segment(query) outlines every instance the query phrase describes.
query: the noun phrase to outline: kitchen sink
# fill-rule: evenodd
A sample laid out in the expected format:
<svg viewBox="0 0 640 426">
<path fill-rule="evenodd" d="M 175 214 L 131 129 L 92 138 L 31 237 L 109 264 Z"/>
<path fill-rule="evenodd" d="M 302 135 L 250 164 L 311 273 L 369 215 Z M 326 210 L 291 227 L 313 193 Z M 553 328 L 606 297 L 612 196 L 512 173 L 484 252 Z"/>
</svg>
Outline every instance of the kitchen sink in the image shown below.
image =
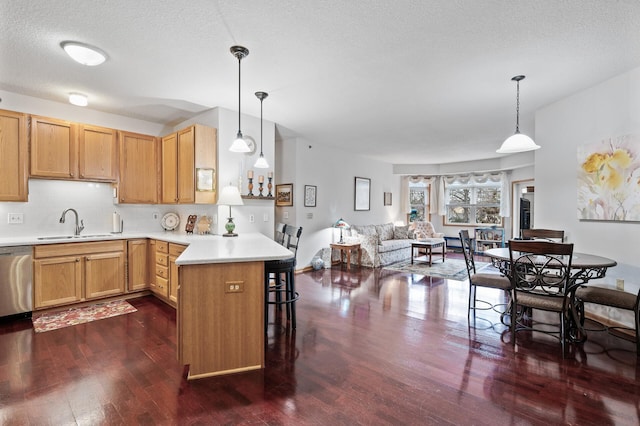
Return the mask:
<svg viewBox="0 0 640 426">
<path fill-rule="evenodd" d="M 72 235 L 60 236 L 53 236 L 39 237 L 36 239 L 41 240 L 59 240 L 76 239 L 97 238 L 105 237 L 109 237 L 112 235 L 110 234 L 94 234 L 90 235 L 82 235 L 76 236 Z"/>
</svg>

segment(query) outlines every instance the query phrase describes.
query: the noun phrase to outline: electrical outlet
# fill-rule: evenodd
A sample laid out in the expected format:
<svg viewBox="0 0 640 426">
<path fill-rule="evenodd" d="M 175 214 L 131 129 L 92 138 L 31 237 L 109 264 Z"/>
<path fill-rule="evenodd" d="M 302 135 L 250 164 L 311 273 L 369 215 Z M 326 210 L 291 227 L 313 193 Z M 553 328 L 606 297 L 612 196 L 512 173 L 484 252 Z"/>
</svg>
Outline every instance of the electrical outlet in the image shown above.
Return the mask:
<svg viewBox="0 0 640 426">
<path fill-rule="evenodd" d="M 159 213 L 157 212 L 153 212 L 152 216 L 154 220 L 158 220 L 159 218 Z"/>
<path fill-rule="evenodd" d="M 263 216 L 263 220 L 264 222 L 268 222 L 269 218 L 268 213 L 264 213 Z"/>
<path fill-rule="evenodd" d="M 624 279 L 616 279 L 616 286 L 617 290 L 624 291 Z"/>
<path fill-rule="evenodd" d="M 309 212 L 308 214 L 307 212 L 307 219 L 313 219 L 313 213 Z"/>
<path fill-rule="evenodd" d="M 225 283 L 226 284 L 225 289 L 225 293 L 240 293 L 244 291 L 244 281 L 230 281 Z"/>
<path fill-rule="evenodd" d="M 212 223 L 215 224 L 219 223 L 218 222 L 218 218 L 217 214 L 214 214 L 213 217 Z"/>
<path fill-rule="evenodd" d="M 24 221 L 24 214 L 22 213 L 8 213 L 8 224 L 22 224 Z"/>
<path fill-rule="evenodd" d="M 252 213 L 250 216 L 249 214 L 249 221 L 250 223 L 254 223 L 255 221 L 255 217 Z"/>
<path fill-rule="evenodd" d="M 288 211 L 285 211 L 283 214 L 283 218 L 286 219 L 290 218 L 289 217 L 289 215 Z"/>
</svg>

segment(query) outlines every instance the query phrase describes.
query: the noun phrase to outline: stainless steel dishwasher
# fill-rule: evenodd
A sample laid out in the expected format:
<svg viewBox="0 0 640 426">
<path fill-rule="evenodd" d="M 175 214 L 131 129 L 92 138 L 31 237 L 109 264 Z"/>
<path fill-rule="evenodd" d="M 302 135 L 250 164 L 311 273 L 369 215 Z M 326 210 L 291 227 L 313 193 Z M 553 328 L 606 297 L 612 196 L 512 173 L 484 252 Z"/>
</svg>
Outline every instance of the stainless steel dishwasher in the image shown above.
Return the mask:
<svg viewBox="0 0 640 426">
<path fill-rule="evenodd" d="M 0 317 L 10 316 L 21 314 L 29 316 L 33 309 L 33 288 L 32 255 L 33 248 L 30 246 L 16 246 L 14 247 L 0 247 Z"/>
</svg>

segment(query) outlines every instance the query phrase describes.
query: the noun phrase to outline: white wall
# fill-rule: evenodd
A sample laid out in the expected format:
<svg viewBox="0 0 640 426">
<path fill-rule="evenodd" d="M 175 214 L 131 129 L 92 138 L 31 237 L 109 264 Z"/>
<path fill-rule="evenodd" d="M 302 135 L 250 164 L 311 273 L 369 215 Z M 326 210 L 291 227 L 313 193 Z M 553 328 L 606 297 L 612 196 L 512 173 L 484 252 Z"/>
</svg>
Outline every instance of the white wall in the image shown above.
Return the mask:
<svg viewBox="0 0 640 426">
<path fill-rule="evenodd" d="M 638 242 L 640 238 L 640 224 L 629 222 L 582 221 L 577 219 L 577 147 L 607 138 L 640 132 L 640 67 L 541 109 L 536 114 L 536 141 L 542 148 L 536 151 L 535 186 L 536 201 L 534 212 L 536 227 L 558 229 L 564 229 L 569 241 L 575 243 L 575 250 L 604 256 L 615 259 L 620 265 L 609 270 L 604 281 L 613 281 L 619 276 L 628 282 L 639 284 L 640 261 L 638 257 Z"/>
<path fill-rule="evenodd" d="M 289 138 L 278 142 L 278 156 L 282 170 L 278 170 L 278 183 L 294 183 L 294 205 L 290 207 L 276 207 L 276 221 L 304 228 L 298 253 L 298 269 L 305 267 L 318 252 L 339 238 L 339 233 L 331 227 L 340 217 L 350 224 L 379 224 L 404 220 L 404 212 L 400 212 L 400 176 L 392 174 L 392 165 L 375 161 L 354 154 L 342 155 L 332 147 L 308 141 L 301 138 Z M 354 211 L 354 182 L 356 176 L 371 179 L 370 211 Z M 304 185 L 317 185 L 317 194 L 316 207 L 304 207 Z M 383 192 L 392 192 L 392 206 L 383 206 Z M 288 219 L 284 218 L 284 212 L 288 212 Z"/>
</svg>

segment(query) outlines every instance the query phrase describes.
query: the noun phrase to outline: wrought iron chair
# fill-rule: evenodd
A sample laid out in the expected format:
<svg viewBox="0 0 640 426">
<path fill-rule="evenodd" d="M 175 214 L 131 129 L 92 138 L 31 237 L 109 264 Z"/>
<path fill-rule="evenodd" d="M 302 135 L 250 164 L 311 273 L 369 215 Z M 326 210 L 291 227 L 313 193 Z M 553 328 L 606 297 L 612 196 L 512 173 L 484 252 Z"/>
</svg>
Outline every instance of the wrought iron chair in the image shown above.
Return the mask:
<svg viewBox="0 0 640 426">
<path fill-rule="evenodd" d="M 295 303 L 299 297 L 299 293 L 295 291 L 295 275 L 296 257 L 302 231 L 302 227 L 297 228 L 290 226 L 285 226 L 283 245 L 293 252 L 293 257 L 283 260 L 265 261 L 265 333 L 267 330 L 269 305 L 275 305 L 281 310 L 284 304 L 286 307 L 287 320 L 289 320 L 292 328 L 296 329 L 296 320 Z M 272 293 L 274 297 L 272 301 L 271 297 Z"/>
<path fill-rule="evenodd" d="M 493 273 L 489 272 L 477 272 L 475 264 L 473 246 L 467 230 L 460 230 L 459 235 L 468 273 L 470 287 L 469 290 L 468 319 L 471 311 L 482 310 L 495 310 L 503 315 L 508 311 L 510 305 L 512 284 L 508 277 L 497 272 Z M 477 287 L 483 287 L 499 289 L 504 291 L 509 301 L 507 304 L 493 304 L 487 301 L 478 300 L 476 296 L 476 291 Z M 477 307 L 477 302 L 481 302 L 484 306 L 482 307 Z M 505 306 L 504 310 L 498 310 L 497 306 Z"/>
<path fill-rule="evenodd" d="M 584 315 L 584 303 L 591 303 L 621 309 L 632 311 L 634 315 L 635 327 L 634 329 L 622 326 L 604 326 L 604 331 L 617 330 L 627 330 L 635 332 L 635 339 L 637 356 L 640 357 L 640 297 L 640 291 L 636 294 L 626 292 L 619 290 L 599 287 L 593 286 L 582 286 L 576 290 L 576 299 L 580 306 L 579 312 L 581 325 L 584 325 L 585 316 Z M 623 336 L 617 333 L 615 335 L 621 337 Z"/>
<path fill-rule="evenodd" d="M 545 239 L 556 242 L 564 242 L 564 230 L 538 229 L 521 229 L 522 239 Z"/>
<path fill-rule="evenodd" d="M 510 273 L 513 286 L 512 295 L 513 311 L 511 317 L 512 344 L 515 345 L 517 332 L 523 330 L 537 331 L 558 337 L 561 343 L 562 352 L 564 358 L 566 345 L 570 335 L 569 330 L 573 317 L 571 310 L 575 289 L 570 278 L 571 267 L 573 252 L 573 244 L 569 244 L 541 241 L 524 241 L 510 240 L 509 244 L 510 260 Z M 541 323 L 532 321 L 532 309 L 558 313 L 560 321 L 558 332 L 537 327 Z"/>
</svg>

